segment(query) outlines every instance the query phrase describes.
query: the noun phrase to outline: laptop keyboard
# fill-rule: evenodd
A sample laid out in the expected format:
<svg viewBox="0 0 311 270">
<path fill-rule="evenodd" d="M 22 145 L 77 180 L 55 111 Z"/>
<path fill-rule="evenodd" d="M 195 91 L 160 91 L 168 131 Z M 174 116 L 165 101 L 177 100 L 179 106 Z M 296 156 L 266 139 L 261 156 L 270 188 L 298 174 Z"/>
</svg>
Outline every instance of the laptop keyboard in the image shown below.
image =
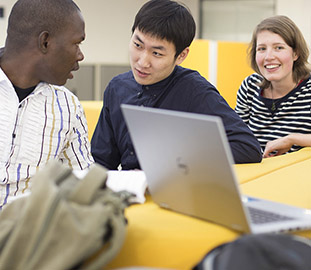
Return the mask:
<svg viewBox="0 0 311 270">
<path fill-rule="evenodd" d="M 252 223 L 256 224 L 260 224 L 279 221 L 293 220 L 293 218 L 288 216 L 281 215 L 267 211 L 262 210 L 251 207 L 248 207 Z"/>
</svg>

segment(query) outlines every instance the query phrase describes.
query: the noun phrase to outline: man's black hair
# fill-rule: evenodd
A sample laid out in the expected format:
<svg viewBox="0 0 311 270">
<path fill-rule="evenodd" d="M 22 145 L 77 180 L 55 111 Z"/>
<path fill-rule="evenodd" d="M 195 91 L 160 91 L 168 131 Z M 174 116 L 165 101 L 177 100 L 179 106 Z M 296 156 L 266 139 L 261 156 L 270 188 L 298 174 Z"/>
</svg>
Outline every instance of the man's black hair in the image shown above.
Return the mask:
<svg viewBox="0 0 311 270">
<path fill-rule="evenodd" d="M 30 38 L 30 37 L 37 36 L 43 31 L 48 31 L 51 36 L 62 30 L 71 19 L 74 12 L 80 11 L 79 7 L 71 0 L 19 0 L 14 4 L 9 17 L 7 33 L 7 37 L 10 41 L 10 46 L 17 46 L 21 48 L 27 44 Z"/>
<path fill-rule="evenodd" d="M 143 33 L 148 34 L 157 38 L 164 39 L 174 44 L 176 49 L 175 59 L 186 47 L 189 47 L 193 40 L 195 35 L 196 27 L 195 22 L 188 8 L 184 5 L 175 1 L 167 0 L 151 0 L 144 4 L 138 12 L 135 18 L 132 28 L 132 32 L 133 34 L 136 28 Z"/>
</svg>

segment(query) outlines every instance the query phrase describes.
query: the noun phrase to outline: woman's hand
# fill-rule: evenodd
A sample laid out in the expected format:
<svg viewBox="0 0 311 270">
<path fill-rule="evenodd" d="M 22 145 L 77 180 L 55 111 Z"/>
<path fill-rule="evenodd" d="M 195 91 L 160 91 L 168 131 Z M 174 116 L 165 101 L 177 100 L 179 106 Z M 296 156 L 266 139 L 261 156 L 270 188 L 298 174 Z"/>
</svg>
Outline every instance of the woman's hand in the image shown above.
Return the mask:
<svg viewBox="0 0 311 270">
<path fill-rule="evenodd" d="M 302 147 L 306 147 L 311 146 L 311 134 L 305 134 L 293 133 L 284 137 L 271 141 L 269 141 L 266 145 L 263 155 L 264 158 L 281 155 L 289 151 L 292 146 L 294 145 L 298 145 Z"/>
<path fill-rule="evenodd" d="M 281 155 L 289 151 L 293 144 L 289 138 L 288 139 L 289 135 L 272 141 L 269 141 L 266 145 L 263 155 L 264 158 Z"/>
</svg>

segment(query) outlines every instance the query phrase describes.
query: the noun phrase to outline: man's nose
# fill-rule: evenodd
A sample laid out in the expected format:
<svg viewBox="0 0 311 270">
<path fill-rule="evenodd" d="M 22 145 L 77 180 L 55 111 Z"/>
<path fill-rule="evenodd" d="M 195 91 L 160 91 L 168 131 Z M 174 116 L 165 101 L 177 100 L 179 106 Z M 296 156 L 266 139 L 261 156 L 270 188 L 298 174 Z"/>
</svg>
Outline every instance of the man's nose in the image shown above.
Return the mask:
<svg viewBox="0 0 311 270">
<path fill-rule="evenodd" d="M 148 52 L 145 51 L 141 53 L 139 57 L 139 61 L 138 62 L 141 67 L 146 68 L 150 67 L 150 56 Z"/>
<path fill-rule="evenodd" d="M 84 55 L 81 49 L 79 47 L 78 56 L 78 61 L 80 61 L 84 60 Z"/>
</svg>

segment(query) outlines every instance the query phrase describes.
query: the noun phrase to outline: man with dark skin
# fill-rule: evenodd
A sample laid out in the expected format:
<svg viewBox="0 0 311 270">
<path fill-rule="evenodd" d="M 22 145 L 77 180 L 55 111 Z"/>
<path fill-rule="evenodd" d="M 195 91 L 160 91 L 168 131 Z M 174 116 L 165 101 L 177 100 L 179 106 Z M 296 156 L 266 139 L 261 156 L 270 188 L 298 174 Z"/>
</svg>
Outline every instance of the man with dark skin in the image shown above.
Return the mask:
<svg viewBox="0 0 311 270">
<path fill-rule="evenodd" d="M 93 162 L 89 146 L 87 125 L 82 106 L 75 95 L 63 86 L 67 80 L 73 78 L 72 72 L 79 69 L 79 62 L 83 60 L 84 56 L 80 49 L 80 44 L 85 38 L 85 24 L 80 9 L 72 0 L 18 0 L 13 7 L 9 19 L 5 47 L 1 50 L 0 65 L 0 149 L 1 153 L 0 162 L 0 207 L 9 202 L 11 198 L 27 192 L 31 184 L 31 176 L 50 160 L 58 160 L 76 170 L 82 170 L 89 167 Z"/>
</svg>

